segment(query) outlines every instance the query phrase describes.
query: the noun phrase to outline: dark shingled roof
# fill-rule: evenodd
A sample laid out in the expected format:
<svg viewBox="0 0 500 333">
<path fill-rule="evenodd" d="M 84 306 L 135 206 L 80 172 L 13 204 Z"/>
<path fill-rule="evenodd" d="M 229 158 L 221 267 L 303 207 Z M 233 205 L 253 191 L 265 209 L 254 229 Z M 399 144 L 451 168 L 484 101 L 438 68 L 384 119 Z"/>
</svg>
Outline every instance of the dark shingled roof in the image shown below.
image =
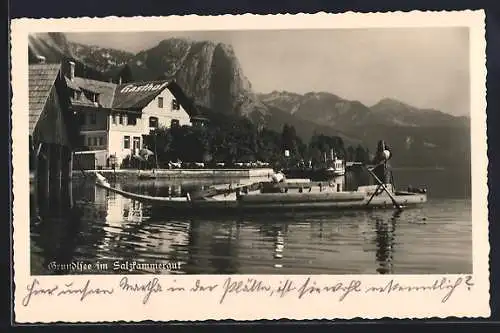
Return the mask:
<svg viewBox="0 0 500 333">
<path fill-rule="evenodd" d="M 67 87 L 73 90 L 77 91 L 81 91 L 80 87 L 77 86 L 73 81 L 66 77 L 65 78 L 65 79 Z"/>
<path fill-rule="evenodd" d="M 90 79 L 79 77 L 74 77 L 72 81 L 70 80 L 75 85 L 81 89 L 100 94 L 99 95 L 99 104 L 104 108 L 111 108 L 113 103 L 113 97 L 116 86 L 116 84 L 108 82 Z"/>
<path fill-rule="evenodd" d="M 32 135 L 46 102 L 52 88 L 59 73 L 61 68 L 61 64 L 34 64 L 29 66 L 29 74 L 28 78 L 29 82 L 29 134 Z"/>
<path fill-rule="evenodd" d="M 138 82 L 122 84 L 117 86 L 115 91 L 113 103 L 113 108 L 120 109 L 141 109 L 148 105 L 151 101 L 165 89 L 166 89 L 169 82 L 164 80 L 162 81 L 158 81 Z"/>
<path fill-rule="evenodd" d="M 74 91 L 82 91 L 77 100 L 76 96 L 70 96 L 72 105 L 78 105 L 92 107 L 97 107 L 97 105 L 85 96 L 85 91 L 99 94 L 99 104 L 104 109 L 119 109 L 140 110 L 146 106 L 163 91 L 168 88 L 188 113 L 192 115 L 191 109 L 188 106 L 188 100 L 179 86 L 174 81 L 166 80 L 135 82 L 131 82 L 123 84 L 118 84 L 79 77 L 74 77 L 72 81 L 66 77 L 67 86 Z"/>
</svg>

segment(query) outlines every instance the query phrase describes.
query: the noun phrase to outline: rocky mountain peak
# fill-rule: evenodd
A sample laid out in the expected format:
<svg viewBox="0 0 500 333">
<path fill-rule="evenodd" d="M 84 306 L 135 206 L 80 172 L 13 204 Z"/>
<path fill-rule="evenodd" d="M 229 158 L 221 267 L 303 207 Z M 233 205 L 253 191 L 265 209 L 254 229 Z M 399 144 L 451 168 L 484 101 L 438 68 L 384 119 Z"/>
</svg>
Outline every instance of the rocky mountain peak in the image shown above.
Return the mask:
<svg viewBox="0 0 500 333">
<path fill-rule="evenodd" d="M 114 78 L 128 66 L 127 72 L 131 74 L 129 79 L 139 81 L 165 79 L 175 80 L 188 96 L 192 98 L 194 102 L 204 107 L 223 113 L 246 116 L 254 120 L 262 119 L 262 115 L 267 112 L 267 108 L 254 93 L 250 82 L 244 74 L 233 48 L 229 45 L 210 41 L 195 41 L 183 38 L 175 38 L 165 39 L 152 48 L 133 54 L 122 51 L 83 45 L 69 42 L 63 33 L 38 35 L 30 37 L 30 54 L 33 53 L 32 59 L 36 62 L 36 55 L 45 55 L 48 62 L 60 62 L 68 58 L 75 59 L 82 64 L 103 73 L 105 78 Z"/>
</svg>

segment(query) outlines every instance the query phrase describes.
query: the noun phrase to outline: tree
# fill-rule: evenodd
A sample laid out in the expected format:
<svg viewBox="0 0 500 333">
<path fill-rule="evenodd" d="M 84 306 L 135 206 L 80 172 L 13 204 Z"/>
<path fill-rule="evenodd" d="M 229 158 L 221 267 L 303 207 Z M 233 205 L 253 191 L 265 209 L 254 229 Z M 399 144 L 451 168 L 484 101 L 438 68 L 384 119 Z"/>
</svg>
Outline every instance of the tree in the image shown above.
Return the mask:
<svg viewBox="0 0 500 333">
<path fill-rule="evenodd" d="M 157 155 L 158 161 L 168 161 L 171 150 L 172 139 L 170 130 L 166 128 L 158 128 L 153 131 L 148 135 L 144 139 L 144 143 L 146 147 Z"/>
<path fill-rule="evenodd" d="M 365 163 L 369 163 L 369 156 L 367 156 L 367 153 L 364 148 L 360 145 L 358 145 L 355 151 L 355 161 L 358 162 Z"/>
<path fill-rule="evenodd" d="M 346 154 L 346 160 L 351 161 L 355 161 L 356 158 L 355 153 L 355 149 L 351 146 L 350 145 L 347 149 Z"/>
<path fill-rule="evenodd" d="M 121 83 L 126 83 L 131 82 L 133 81 L 133 77 L 131 69 L 129 65 L 127 63 L 119 72 L 117 75 L 116 80 L 118 83 L 121 77 Z"/>
<path fill-rule="evenodd" d="M 301 155 L 299 149 L 303 142 L 298 137 L 296 133 L 295 127 L 291 125 L 285 124 L 282 131 L 281 138 L 281 143 L 282 151 L 288 150 L 290 152 L 290 156 L 294 159 L 300 159 Z"/>
<path fill-rule="evenodd" d="M 179 126 L 174 124 L 171 128 L 160 128 L 145 138 L 145 142 L 150 150 L 157 153 L 158 159 L 161 164 L 179 159 L 183 161 L 209 162 L 214 161 L 230 164 L 238 161 L 249 162 L 258 160 L 276 165 L 285 165 L 284 149 L 290 150 L 291 159 L 286 161 L 295 163 L 305 158 L 312 160 L 316 166 L 322 166 L 325 154 L 329 156 L 331 149 L 342 159 L 368 161 L 369 151 L 359 145 L 356 149 L 349 146 L 346 150 L 342 138 L 335 136 L 328 136 L 321 133 L 315 133 L 306 144 L 298 137 L 295 127 L 287 124 L 283 126 L 281 133 L 271 130 L 260 124 L 255 124 L 246 118 L 213 112 L 203 109 L 204 114 L 211 119 L 206 127 Z"/>
</svg>

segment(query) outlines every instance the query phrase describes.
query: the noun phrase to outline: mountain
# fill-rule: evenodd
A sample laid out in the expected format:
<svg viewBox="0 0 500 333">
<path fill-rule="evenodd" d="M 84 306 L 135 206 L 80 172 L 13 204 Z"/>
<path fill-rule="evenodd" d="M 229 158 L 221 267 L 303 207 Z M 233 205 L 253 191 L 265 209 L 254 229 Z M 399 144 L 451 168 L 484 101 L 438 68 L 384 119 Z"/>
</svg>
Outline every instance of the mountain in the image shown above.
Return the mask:
<svg viewBox="0 0 500 333">
<path fill-rule="evenodd" d="M 274 91 L 268 94 L 259 94 L 260 99 L 279 117 L 292 116 L 306 122 L 313 123 L 324 128 L 336 128 L 338 136 L 356 139 L 373 152 L 378 141 L 383 139 L 391 146 L 394 152 L 393 163 L 398 166 L 440 166 L 468 168 L 470 164 L 470 120 L 466 117 L 456 117 L 436 110 L 426 109 L 419 109 L 402 102 L 392 99 L 384 99 L 371 107 L 366 106 L 358 101 L 350 101 L 326 92 L 300 94 Z"/>
<path fill-rule="evenodd" d="M 134 80 L 174 79 L 186 94 L 194 99 L 199 105 L 228 114 L 237 114 L 245 116 L 257 121 L 261 121 L 267 110 L 257 97 L 252 91 L 250 82 L 244 74 L 231 46 L 220 43 L 215 43 L 210 41 L 196 42 L 183 39 L 173 38 L 161 42 L 155 47 L 138 53 L 127 62 L 127 66 Z M 116 68 L 105 74 L 112 77 L 116 76 L 122 68 Z"/>
<path fill-rule="evenodd" d="M 380 125 L 390 125 L 410 127 L 435 126 L 466 126 L 469 120 L 465 117 L 456 117 L 433 109 L 419 109 L 394 99 L 384 98 L 372 107 L 366 106 L 360 102 L 347 100 L 333 94 L 325 92 L 312 92 L 302 95 L 294 93 L 274 91 L 268 94 L 260 94 L 259 96 L 264 103 L 287 112 L 302 119 L 308 120 L 322 125 L 326 125 L 340 129 L 347 129 L 353 127 Z"/>
<path fill-rule="evenodd" d="M 154 47 L 136 54 L 108 48 L 72 43 L 61 33 L 43 33 L 29 36 L 29 62 L 39 61 L 38 56 L 44 56 L 47 62 L 59 62 L 70 59 L 76 62 L 76 74 L 102 80 L 117 80 L 119 76 L 129 80 L 137 81 L 163 79 L 173 79 L 200 109 L 208 109 L 229 118 L 243 116 L 262 126 L 280 132 L 285 124 L 294 126 L 298 135 L 307 143 L 314 133 L 341 137 L 346 145 L 363 145 L 373 152 L 379 139 L 385 139 L 395 151 L 394 164 L 412 166 L 468 166 L 470 162 L 470 120 L 466 117 L 455 117 L 436 110 L 417 108 L 393 99 L 383 99 L 370 107 L 358 101 L 351 101 L 327 92 L 313 92 L 302 94 L 275 91 L 268 94 L 255 94 L 231 46 L 220 43 L 173 38 L 162 41 Z"/>
<path fill-rule="evenodd" d="M 79 76 L 100 80 L 107 80 L 107 77 L 99 70 L 98 66 L 94 66 L 94 61 L 89 61 L 89 59 L 82 60 L 79 56 L 80 49 L 74 44 L 68 41 L 66 37 L 63 33 L 41 33 L 28 36 L 28 49 L 29 63 L 37 63 L 42 60 L 48 63 L 61 63 L 65 64 L 70 60 L 75 62 L 75 73 Z M 86 48 L 92 48 L 87 46 Z"/>
<path fill-rule="evenodd" d="M 466 126 L 470 120 L 466 117 L 456 117 L 434 109 L 420 109 L 394 99 L 386 98 L 381 100 L 370 108 L 376 122 L 382 124 L 389 124 L 405 126 L 420 127 L 425 126 L 432 127 L 443 126 L 447 127 L 452 126 Z"/>
<path fill-rule="evenodd" d="M 80 60 L 88 66 L 93 68 L 101 72 L 107 72 L 119 66 L 125 65 L 134 55 L 133 53 L 123 51 L 109 48 L 104 48 L 97 46 L 69 42 L 69 47 L 70 53 L 76 58 Z"/>
<path fill-rule="evenodd" d="M 202 106 L 228 114 L 236 114 L 244 116 L 258 122 L 262 122 L 267 109 L 253 92 L 249 81 L 244 74 L 231 46 L 209 41 L 196 42 L 185 39 L 175 38 L 164 40 L 154 47 L 136 54 L 111 49 L 68 42 L 64 34 L 58 33 L 40 34 L 30 36 L 29 46 L 30 54 L 45 56 L 48 62 L 56 62 L 66 58 L 71 58 L 93 70 L 103 73 L 106 80 L 112 79 L 126 69 L 131 75 L 131 79 L 138 81 L 165 79 L 174 79 L 185 93 Z M 36 61 L 36 57 L 31 57 L 32 61 Z"/>
<path fill-rule="evenodd" d="M 336 136 L 341 138 L 346 146 L 350 145 L 352 146 L 356 146 L 364 142 L 356 135 L 349 134 L 331 126 L 322 125 L 312 121 L 306 120 L 296 117 L 288 112 L 273 106 L 268 106 L 268 112 L 265 118 L 266 127 L 279 133 L 283 130 L 284 123 L 294 127 L 298 136 L 306 143 L 307 143 L 314 134 L 321 134 L 329 136 Z"/>
</svg>

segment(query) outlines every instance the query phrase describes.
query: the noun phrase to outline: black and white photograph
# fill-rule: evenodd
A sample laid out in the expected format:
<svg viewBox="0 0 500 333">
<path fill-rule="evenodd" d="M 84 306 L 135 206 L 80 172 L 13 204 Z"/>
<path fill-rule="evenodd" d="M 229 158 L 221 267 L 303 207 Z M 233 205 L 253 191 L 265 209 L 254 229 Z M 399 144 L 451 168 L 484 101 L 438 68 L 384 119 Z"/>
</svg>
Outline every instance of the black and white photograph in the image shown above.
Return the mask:
<svg viewBox="0 0 500 333">
<path fill-rule="evenodd" d="M 222 29 L 154 29 L 138 24 L 135 29 L 105 29 L 96 24 L 92 30 L 55 29 L 29 32 L 25 42 L 28 104 L 24 156 L 29 165 L 29 200 L 22 207 L 30 213 L 26 254 L 28 275 L 41 278 L 127 275 L 129 279 L 142 276 L 217 276 L 272 276 L 382 276 L 474 274 L 474 223 L 488 223 L 473 219 L 473 201 L 487 198 L 473 195 L 474 180 L 473 159 L 482 164 L 484 142 L 474 148 L 473 125 L 476 111 L 482 120 L 484 110 L 473 108 L 473 95 L 471 27 L 465 25 L 344 27 L 249 29 L 226 26 Z M 467 279 L 436 278 L 433 289 L 453 289 Z M 27 288 L 32 300 L 39 279 Z"/>
<path fill-rule="evenodd" d="M 140 268 L 132 272 L 155 272 L 162 263 L 179 273 L 252 274 L 356 274 L 470 273 L 472 269 L 469 77 L 468 28 L 411 28 L 320 30 L 93 33 L 59 33 L 33 34 L 29 39 L 30 134 L 32 158 L 31 241 L 31 268 L 33 274 L 57 274 L 78 273 L 73 264 L 90 260 L 109 267 L 102 273 L 123 272 L 115 263 L 133 261 Z"/>
</svg>

